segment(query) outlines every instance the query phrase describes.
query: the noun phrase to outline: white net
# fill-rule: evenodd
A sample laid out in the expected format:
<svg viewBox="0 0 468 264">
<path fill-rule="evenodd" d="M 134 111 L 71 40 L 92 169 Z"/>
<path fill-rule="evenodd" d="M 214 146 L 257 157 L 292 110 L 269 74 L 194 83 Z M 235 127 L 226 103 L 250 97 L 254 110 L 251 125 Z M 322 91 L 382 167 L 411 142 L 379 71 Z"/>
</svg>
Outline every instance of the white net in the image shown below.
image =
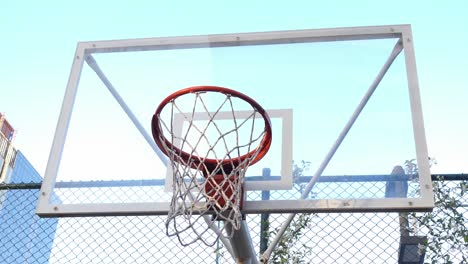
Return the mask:
<svg viewBox="0 0 468 264">
<path fill-rule="evenodd" d="M 153 119 L 153 134 L 158 144 L 170 159 L 173 177 L 172 188 L 173 195 L 170 209 L 166 223 L 167 236 L 177 236 L 182 245 L 188 245 L 200 240 L 208 246 L 213 246 L 221 235 L 231 237 L 235 231 L 240 229 L 242 218 L 241 210 L 244 198 L 243 186 L 246 169 L 260 158 L 268 148 L 261 147 L 270 143 L 266 140 L 269 123 L 269 118 L 261 115 L 258 109 L 243 100 L 228 93 L 211 91 L 209 92 L 194 92 L 181 95 L 167 102 L 163 109 Z M 154 133 L 154 126 L 159 130 Z M 235 110 L 238 106 L 243 110 Z"/>
</svg>

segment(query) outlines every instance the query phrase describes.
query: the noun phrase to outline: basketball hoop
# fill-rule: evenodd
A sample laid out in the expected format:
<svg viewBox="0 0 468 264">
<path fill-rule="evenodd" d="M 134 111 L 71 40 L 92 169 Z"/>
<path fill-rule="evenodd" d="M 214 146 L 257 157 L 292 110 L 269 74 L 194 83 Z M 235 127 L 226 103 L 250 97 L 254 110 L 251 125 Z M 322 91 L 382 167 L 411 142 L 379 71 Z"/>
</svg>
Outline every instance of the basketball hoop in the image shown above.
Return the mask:
<svg viewBox="0 0 468 264">
<path fill-rule="evenodd" d="M 241 211 L 244 199 L 244 178 L 247 168 L 262 159 L 269 149 L 272 139 L 271 121 L 266 111 L 253 99 L 237 91 L 217 86 L 197 86 L 183 89 L 172 94 L 161 102 L 152 119 L 152 132 L 154 140 L 163 153 L 170 159 L 173 175 L 172 198 L 166 226 L 168 236 L 177 236 L 182 245 L 188 245 L 200 240 L 207 245 L 213 245 L 223 232 L 229 237 L 240 228 L 242 217 Z M 219 227 L 219 231 L 215 236 L 207 230 Z M 265 122 L 257 122 L 260 117 Z M 223 118 L 226 114 L 230 118 Z"/>
</svg>

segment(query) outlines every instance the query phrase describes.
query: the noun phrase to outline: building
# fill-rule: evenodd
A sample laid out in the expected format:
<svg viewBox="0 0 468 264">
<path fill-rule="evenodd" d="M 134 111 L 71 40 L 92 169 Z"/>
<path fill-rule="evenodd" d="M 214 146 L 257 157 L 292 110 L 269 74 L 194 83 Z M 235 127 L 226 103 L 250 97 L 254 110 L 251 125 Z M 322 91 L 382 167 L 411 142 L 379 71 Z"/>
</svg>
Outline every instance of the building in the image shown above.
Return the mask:
<svg viewBox="0 0 468 264">
<path fill-rule="evenodd" d="M 11 175 L 17 151 L 13 147 L 12 142 L 14 134 L 14 129 L 7 121 L 2 113 L 0 113 L 0 182 L 7 182 L 7 180 Z"/>
<path fill-rule="evenodd" d="M 36 205 L 39 193 L 39 188 L 42 178 L 23 154 L 14 148 L 12 142 L 14 135 L 14 131 L 11 125 L 5 120 L 4 115 L 0 115 L 0 166 L 1 170 L 0 179 L 0 263 L 48 263 L 51 250 L 54 240 L 57 224 L 57 219 L 41 219 L 35 213 Z"/>
</svg>

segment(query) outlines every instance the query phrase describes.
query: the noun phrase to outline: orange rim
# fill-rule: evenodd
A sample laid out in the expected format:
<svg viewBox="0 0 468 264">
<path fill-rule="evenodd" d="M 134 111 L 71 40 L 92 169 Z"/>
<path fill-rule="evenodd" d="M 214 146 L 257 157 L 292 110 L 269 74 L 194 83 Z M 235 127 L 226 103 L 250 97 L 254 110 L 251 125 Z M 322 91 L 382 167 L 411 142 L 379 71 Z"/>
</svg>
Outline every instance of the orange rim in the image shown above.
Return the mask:
<svg viewBox="0 0 468 264">
<path fill-rule="evenodd" d="M 192 164 L 192 169 L 200 168 L 200 165 L 204 164 L 209 171 L 213 170 L 220 164 L 222 164 L 224 170 L 230 171 L 240 164 L 244 160 L 253 156 L 258 150 L 258 154 L 249 165 L 253 165 L 264 157 L 270 148 L 272 140 L 272 132 L 270 119 L 265 109 L 254 100 L 246 95 L 234 90 L 222 87 L 214 86 L 195 86 L 180 90 L 168 96 L 161 102 L 152 118 L 152 132 L 155 142 L 163 153 L 168 154 L 163 145 L 169 146 L 176 151 L 181 158 L 186 162 Z M 203 158 L 189 154 L 174 146 L 167 138 L 158 135 L 162 135 L 159 124 L 159 117 L 161 112 L 168 103 L 183 95 L 198 92 L 216 92 L 225 94 L 239 98 L 249 103 L 264 119 L 266 132 L 261 141 L 258 147 L 248 153 L 236 158 L 223 160 Z"/>
</svg>

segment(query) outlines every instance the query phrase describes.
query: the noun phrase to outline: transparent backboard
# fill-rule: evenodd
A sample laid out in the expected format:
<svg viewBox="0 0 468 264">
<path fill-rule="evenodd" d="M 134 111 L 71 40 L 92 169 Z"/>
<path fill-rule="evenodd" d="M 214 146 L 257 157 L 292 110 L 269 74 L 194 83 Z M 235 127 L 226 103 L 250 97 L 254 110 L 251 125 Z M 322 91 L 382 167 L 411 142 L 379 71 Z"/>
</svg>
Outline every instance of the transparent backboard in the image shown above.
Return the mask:
<svg viewBox="0 0 468 264">
<path fill-rule="evenodd" d="M 273 141 L 270 151 L 261 161 L 247 169 L 245 177 L 246 198 L 243 213 L 286 212 L 427 210 L 433 206 L 431 183 L 411 30 L 407 25 L 388 26 L 287 31 L 84 42 L 78 43 L 42 188 L 37 213 L 42 216 L 167 214 L 171 197 L 172 174 L 166 157 L 155 144 L 151 134 L 151 119 L 160 102 L 175 91 L 191 86 L 212 85 L 234 89 L 254 99 L 271 114 Z"/>
</svg>

